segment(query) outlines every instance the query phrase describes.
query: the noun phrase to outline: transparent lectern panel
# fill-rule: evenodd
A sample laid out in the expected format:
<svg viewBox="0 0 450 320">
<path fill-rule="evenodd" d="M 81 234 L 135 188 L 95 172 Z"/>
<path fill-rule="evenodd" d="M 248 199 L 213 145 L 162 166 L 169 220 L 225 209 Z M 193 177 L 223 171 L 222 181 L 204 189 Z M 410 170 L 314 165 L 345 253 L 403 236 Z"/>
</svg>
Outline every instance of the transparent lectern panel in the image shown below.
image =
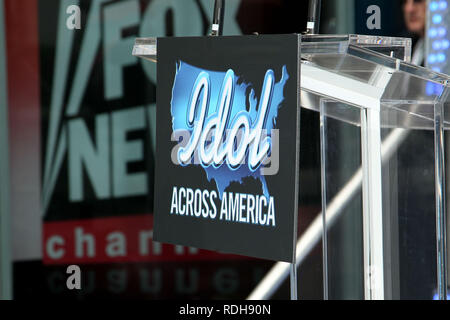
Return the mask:
<svg viewBox="0 0 450 320">
<path fill-rule="evenodd" d="M 320 112 L 323 118 L 322 127 L 327 128 L 322 137 L 324 193 L 324 208 L 329 209 L 333 191 L 331 187 L 336 183 L 330 163 L 336 164 L 330 144 L 339 140 L 331 131 L 332 123 L 345 122 L 347 126 L 361 126 L 360 142 L 356 141 L 356 134 L 346 140 L 339 141 L 339 148 L 346 150 L 347 144 L 360 143 L 362 156 L 363 220 L 364 298 L 401 299 L 434 299 L 438 293 L 440 298 L 445 297 L 446 275 L 446 222 L 447 218 L 445 196 L 449 173 L 445 169 L 445 159 L 449 159 L 447 135 L 444 131 L 450 127 L 449 91 L 450 77 L 403 61 L 386 46 L 380 50 L 371 50 L 368 46 L 341 39 L 340 45 L 335 38 L 318 37 L 318 39 L 309 39 L 302 54 L 302 106 Z M 337 243 L 328 239 L 325 257 L 328 277 L 334 273 L 332 247 Z M 340 107 L 344 104 L 356 112 L 361 109 L 361 118 L 345 112 Z M 333 298 L 333 282 L 327 278 L 329 298 Z M 332 227 L 323 236 L 332 238 Z M 332 99 L 334 103 L 323 104 L 323 99 Z M 352 246 L 347 244 L 346 250 L 352 251 Z"/>
<path fill-rule="evenodd" d="M 320 112 L 323 118 L 322 126 L 327 129 L 322 138 L 323 164 L 324 201 L 323 208 L 328 209 L 335 193 L 340 192 L 346 188 L 340 185 L 340 191 L 332 190 L 333 185 L 338 185 L 336 175 L 329 163 L 338 164 L 330 144 L 339 140 L 333 132 L 331 123 L 346 122 L 340 126 L 365 126 L 364 135 L 358 143 L 355 135 L 339 142 L 339 148 L 346 150 L 348 144 L 357 143 L 364 148 L 358 154 L 367 155 L 361 161 L 363 169 L 362 188 L 366 187 L 367 192 L 363 199 L 361 208 L 363 244 L 362 283 L 365 298 L 373 298 L 373 289 L 377 290 L 376 297 L 387 299 L 432 299 L 445 282 L 444 233 L 436 228 L 445 222 L 445 208 L 442 203 L 445 183 L 442 163 L 446 153 L 442 146 L 443 129 L 449 127 L 448 96 L 448 77 L 429 70 L 406 63 L 382 51 L 375 52 L 366 47 L 343 42 L 340 47 L 319 41 L 309 45 L 310 53 L 303 53 L 302 106 Z M 334 265 L 337 242 L 329 239 L 333 237 L 333 228 L 328 221 L 328 232 L 324 233 L 326 240 L 325 261 L 329 298 L 344 298 L 335 295 L 337 283 L 331 280 L 333 273 L 339 272 Z M 341 110 L 346 103 L 356 114 L 359 107 L 365 115 L 364 119 Z M 377 156 L 382 159 L 381 178 L 378 187 L 377 170 Z M 354 252 L 354 242 L 345 246 L 346 252 Z M 380 199 L 383 204 L 379 208 L 372 199 Z M 323 98 L 332 99 L 334 103 L 323 104 Z M 341 174 L 346 171 L 343 167 L 336 171 Z M 377 190 L 381 190 L 381 196 L 376 195 Z M 372 264 L 372 258 L 377 259 L 377 263 Z"/>
<path fill-rule="evenodd" d="M 346 55 L 338 54 L 332 54 L 328 55 L 317 55 L 310 58 L 310 62 L 314 63 L 318 67 L 333 71 L 339 74 L 344 75 L 349 78 L 360 81 L 366 83 L 370 83 L 373 76 L 378 70 L 379 66 L 376 64 L 365 60 L 360 58 L 345 54 Z"/>
<path fill-rule="evenodd" d="M 324 297 L 331 300 L 342 299 L 364 299 L 363 225 L 363 214 L 361 185 L 353 182 L 361 177 L 361 130 L 359 126 L 341 120 L 333 115 L 338 109 L 341 117 L 348 119 L 354 119 L 362 117 L 360 109 L 342 103 L 327 99 L 321 99 L 320 103 L 321 107 L 320 117 L 321 135 L 322 194 L 322 215 L 325 227 L 323 235 L 324 273 Z"/>
<path fill-rule="evenodd" d="M 415 103 L 412 101 L 402 104 L 397 101 L 392 103 L 384 102 L 381 106 L 381 124 L 383 128 L 396 128 L 411 129 L 434 130 L 434 114 L 432 106 Z"/>
<path fill-rule="evenodd" d="M 135 44 L 133 48 L 133 55 L 136 56 L 146 59 L 152 62 L 157 62 L 157 39 L 155 38 L 140 38 L 136 39 Z"/>
<path fill-rule="evenodd" d="M 397 86 L 389 86 L 384 94 L 404 98 L 383 101 L 381 108 L 381 120 L 384 155 L 382 172 L 383 180 L 383 216 L 385 220 L 385 239 L 384 246 L 385 260 L 386 292 L 392 299 L 438 299 L 439 288 L 445 287 L 446 266 L 445 261 L 446 247 L 445 236 L 446 220 L 448 221 L 445 198 L 445 187 L 448 183 L 449 171 L 445 169 L 443 160 L 449 156 L 448 145 L 449 133 L 444 131 L 449 129 L 449 114 L 448 89 L 446 81 L 437 83 L 412 74 L 406 74 L 402 72 L 396 80 Z M 418 100 L 411 99 L 419 96 Z"/>
<path fill-rule="evenodd" d="M 393 299 L 432 299 L 436 293 L 437 287 L 436 260 L 436 211 L 434 149 L 434 131 L 426 129 L 393 129 L 387 128 L 382 130 L 383 147 L 388 151 L 384 153 L 382 170 L 383 186 L 383 201 L 384 237 L 385 283 L 386 297 Z"/>
<path fill-rule="evenodd" d="M 333 107 L 327 108 L 322 112 L 326 113 L 327 117 L 332 118 L 336 120 L 342 121 L 356 126 L 360 125 L 361 120 L 359 112 L 349 112 L 349 105 L 342 103 L 335 103 Z M 326 97 L 319 94 L 305 90 L 301 90 L 301 102 L 302 108 L 308 109 L 320 112 L 320 101 Z"/>
<path fill-rule="evenodd" d="M 411 59 L 411 48 L 412 42 L 410 38 L 386 37 L 359 35 L 349 34 L 351 35 L 304 35 L 302 38 L 302 56 L 324 54 L 330 54 L 334 53 L 343 54 L 348 51 L 349 46 L 355 46 L 369 49 L 373 52 L 377 52 L 399 59 L 409 62 Z"/>
</svg>

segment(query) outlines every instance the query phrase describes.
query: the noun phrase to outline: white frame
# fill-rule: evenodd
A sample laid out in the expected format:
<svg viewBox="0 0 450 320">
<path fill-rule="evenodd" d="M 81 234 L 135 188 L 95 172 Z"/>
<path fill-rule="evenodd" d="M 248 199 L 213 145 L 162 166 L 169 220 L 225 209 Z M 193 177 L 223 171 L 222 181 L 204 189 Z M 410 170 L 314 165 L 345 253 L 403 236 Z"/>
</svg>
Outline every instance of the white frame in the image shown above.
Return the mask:
<svg viewBox="0 0 450 320">
<path fill-rule="evenodd" d="M 382 154 L 380 118 L 381 99 L 393 73 L 389 68 L 378 66 L 370 80 L 366 83 L 324 70 L 304 62 L 301 68 L 301 89 L 323 96 L 349 104 L 362 109 L 361 115 L 362 171 L 363 209 L 364 268 L 364 280 L 365 300 L 383 300 L 385 295 L 384 288 L 383 218 L 382 209 Z"/>
</svg>

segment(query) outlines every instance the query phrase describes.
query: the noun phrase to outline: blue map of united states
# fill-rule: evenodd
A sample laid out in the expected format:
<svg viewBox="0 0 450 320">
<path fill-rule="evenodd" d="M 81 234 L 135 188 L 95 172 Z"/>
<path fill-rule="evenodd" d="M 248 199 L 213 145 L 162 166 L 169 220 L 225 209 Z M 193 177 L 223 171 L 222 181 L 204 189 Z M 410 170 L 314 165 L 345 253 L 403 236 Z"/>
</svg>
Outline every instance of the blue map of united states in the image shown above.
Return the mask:
<svg viewBox="0 0 450 320">
<path fill-rule="evenodd" d="M 190 126 L 187 122 L 191 98 L 196 81 L 200 74 L 206 72 L 210 78 L 209 103 L 206 119 L 213 117 L 218 112 L 222 86 L 227 72 L 219 72 L 201 69 L 181 61 L 176 65 L 176 73 L 172 90 L 171 109 L 173 131 L 186 131 L 192 134 L 196 125 L 199 125 L 199 111 L 195 116 L 194 126 Z M 243 164 L 236 168 L 232 168 L 224 162 L 219 165 L 202 165 L 193 160 L 190 165 L 201 166 L 205 172 L 208 180 L 215 182 L 220 198 L 232 182 L 243 183 L 245 178 L 252 177 L 260 182 L 262 191 L 267 198 L 270 194 L 265 177 L 261 173 L 260 167 L 252 171 L 247 164 Z M 262 91 L 262 88 L 254 88 L 252 83 L 247 83 L 241 75 L 235 75 L 233 86 L 233 93 L 228 123 L 226 129 L 230 130 L 234 119 L 238 116 L 244 114 L 249 119 L 252 126 L 257 122 L 261 97 L 256 95 L 257 90 Z M 283 91 L 289 76 L 286 67 L 282 66 L 282 77 L 279 82 L 275 82 L 272 89 L 263 128 L 267 137 L 271 137 L 272 130 L 276 128 L 278 113 L 284 100 Z M 246 160 L 249 151 L 247 150 Z"/>
</svg>

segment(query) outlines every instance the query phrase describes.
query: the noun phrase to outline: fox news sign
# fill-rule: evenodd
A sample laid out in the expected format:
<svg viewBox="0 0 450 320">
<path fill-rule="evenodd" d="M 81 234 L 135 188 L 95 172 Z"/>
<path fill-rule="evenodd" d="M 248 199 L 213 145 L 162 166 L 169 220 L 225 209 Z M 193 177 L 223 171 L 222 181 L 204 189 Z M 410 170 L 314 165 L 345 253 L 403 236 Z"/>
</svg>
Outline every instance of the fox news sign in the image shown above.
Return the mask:
<svg viewBox="0 0 450 320">
<path fill-rule="evenodd" d="M 187 38 L 158 38 L 157 95 L 157 125 L 154 227 L 154 240 L 272 260 L 291 262 L 293 258 L 297 222 L 299 138 L 299 47 L 300 37 L 296 35 L 270 36 L 203 37 Z"/>
</svg>

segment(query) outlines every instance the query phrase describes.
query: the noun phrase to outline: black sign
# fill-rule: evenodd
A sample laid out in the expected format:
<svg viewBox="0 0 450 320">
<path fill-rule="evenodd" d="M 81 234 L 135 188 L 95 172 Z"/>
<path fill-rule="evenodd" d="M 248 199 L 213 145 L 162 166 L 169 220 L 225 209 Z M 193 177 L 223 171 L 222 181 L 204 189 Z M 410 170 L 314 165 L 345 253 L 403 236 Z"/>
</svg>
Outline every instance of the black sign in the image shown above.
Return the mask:
<svg viewBox="0 0 450 320">
<path fill-rule="evenodd" d="M 296 35 L 264 36 L 160 38 L 158 42 L 157 129 L 154 240 L 280 261 L 292 262 L 296 237 L 296 223 L 298 192 L 299 122 L 299 50 L 300 37 Z"/>
</svg>

